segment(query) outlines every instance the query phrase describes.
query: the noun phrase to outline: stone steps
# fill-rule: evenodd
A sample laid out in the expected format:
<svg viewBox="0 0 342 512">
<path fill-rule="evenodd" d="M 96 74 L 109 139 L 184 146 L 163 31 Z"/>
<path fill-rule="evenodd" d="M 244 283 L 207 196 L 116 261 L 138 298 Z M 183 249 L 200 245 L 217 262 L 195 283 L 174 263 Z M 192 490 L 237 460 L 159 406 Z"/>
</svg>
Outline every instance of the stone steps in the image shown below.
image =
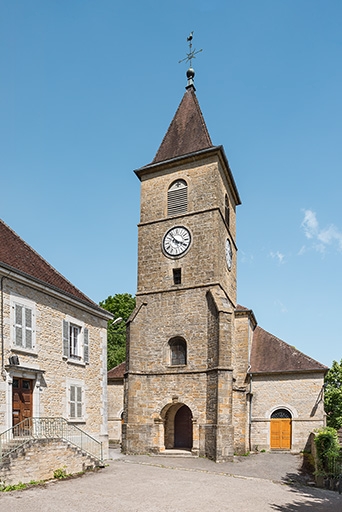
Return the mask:
<svg viewBox="0 0 342 512">
<path fill-rule="evenodd" d="M 153 455 L 160 457 L 179 457 L 177 458 L 184 457 L 192 458 L 196 457 L 197 458 L 198 456 L 193 454 L 190 450 L 174 449 L 166 449 L 163 451 Z"/>
</svg>

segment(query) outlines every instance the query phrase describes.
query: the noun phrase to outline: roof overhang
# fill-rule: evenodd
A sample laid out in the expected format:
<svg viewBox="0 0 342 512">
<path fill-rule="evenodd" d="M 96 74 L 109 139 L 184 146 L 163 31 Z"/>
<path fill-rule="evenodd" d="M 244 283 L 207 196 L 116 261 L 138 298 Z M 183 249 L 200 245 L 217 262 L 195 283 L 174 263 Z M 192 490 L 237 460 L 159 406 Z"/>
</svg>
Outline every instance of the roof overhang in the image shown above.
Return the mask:
<svg viewBox="0 0 342 512">
<path fill-rule="evenodd" d="M 321 374 L 325 375 L 328 371 L 329 369 L 330 368 L 327 367 L 320 369 L 310 369 L 312 370 L 298 369 L 281 370 L 271 371 L 255 371 L 255 372 L 251 369 L 247 372 L 249 375 L 256 376 L 266 376 L 290 374 Z"/>
<path fill-rule="evenodd" d="M 105 310 L 96 304 L 91 302 L 84 301 L 79 298 L 43 281 L 29 275 L 2 262 L 0 264 L 0 274 L 6 278 L 11 279 L 15 281 L 57 298 L 64 302 L 66 302 L 91 313 L 99 317 L 108 321 L 114 318 L 113 314 Z"/>
</svg>

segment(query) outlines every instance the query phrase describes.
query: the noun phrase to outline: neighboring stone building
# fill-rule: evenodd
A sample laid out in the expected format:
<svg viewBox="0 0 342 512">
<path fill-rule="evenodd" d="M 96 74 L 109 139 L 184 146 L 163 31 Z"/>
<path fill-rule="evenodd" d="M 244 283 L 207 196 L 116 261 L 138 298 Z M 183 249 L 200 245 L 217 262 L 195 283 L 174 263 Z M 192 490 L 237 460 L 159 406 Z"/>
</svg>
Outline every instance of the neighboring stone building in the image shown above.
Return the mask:
<svg viewBox="0 0 342 512">
<path fill-rule="evenodd" d="M 109 442 L 112 443 L 117 444 L 121 442 L 121 430 L 123 414 L 123 385 L 124 381 L 125 362 L 124 362 L 107 372 L 108 392 L 108 430 Z"/>
<path fill-rule="evenodd" d="M 326 368 L 259 328 L 252 311 L 237 305 L 236 288 L 236 208 L 240 203 L 238 191 L 223 148 L 212 144 L 197 100 L 193 83 L 194 71 L 189 69 L 187 90 L 152 163 L 135 171 L 141 182 L 141 214 L 138 229 L 138 283 L 135 309 L 127 324 L 127 358 L 124 388 L 123 450 L 127 453 L 162 452 L 168 449 L 183 448 L 218 461 L 228 460 L 235 452 L 244 453 L 251 449 L 290 449 L 295 451 L 304 448 L 310 431 L 324 424 L 322 385 Z"/>
<path fill-rule="evenodd" d="M 4 223 L 0 220 L 0 306 L 1 310 L 0 331 L 1 353 L 0 404 L 0 433 L 28 418 L 63 417 L 104 443 L 105 456 L 108 438 L 107 427 L 107 370 L 106 366 L 107 344 L 107 321 L 112 318 L 111 314 L 101 308 L 82 293 L 53 268 Z"/>
</svg>

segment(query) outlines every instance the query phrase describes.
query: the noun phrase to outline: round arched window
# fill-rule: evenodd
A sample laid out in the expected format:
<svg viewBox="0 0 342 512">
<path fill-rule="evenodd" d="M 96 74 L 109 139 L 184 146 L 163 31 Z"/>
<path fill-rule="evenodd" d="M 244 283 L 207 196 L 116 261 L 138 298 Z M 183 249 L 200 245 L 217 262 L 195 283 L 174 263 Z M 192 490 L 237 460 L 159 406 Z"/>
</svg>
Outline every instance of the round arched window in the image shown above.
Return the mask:
<svg viewBox="0 0 342 512">
<path fill-rule="evenodd" d="M 187 195 L 187 184 L 184 180 L 180 179 L 171 184 L 168 191 L 168 216 L 179 215 L 187 212 L 187 206 L 188 202 Z"/>
<path fill-rule="evenodd" d="M 291 419 L 292 417 L 290 412 L 286 409 L 278 409 L 272 413 L 271 418 L 274 419 Z"/>
<path fill-rule="evenodd" d="M 170 350 L 170 364 L 173 365 L 186 365 L 186 343 L 184 339 L 180 337 L 174 337 L 176 338 L 172 338 L 169 342 Z"/>
</svg>

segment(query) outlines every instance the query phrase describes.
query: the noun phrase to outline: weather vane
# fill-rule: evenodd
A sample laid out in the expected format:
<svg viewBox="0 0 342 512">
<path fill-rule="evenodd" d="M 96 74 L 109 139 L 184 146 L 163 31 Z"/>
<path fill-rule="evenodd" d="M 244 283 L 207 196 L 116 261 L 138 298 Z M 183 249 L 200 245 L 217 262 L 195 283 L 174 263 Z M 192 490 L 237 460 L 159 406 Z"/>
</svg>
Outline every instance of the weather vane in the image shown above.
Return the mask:
<svg viewBox="0 0 342 512">
<path fill-rule="evenodd" d="M 192 66 L 192 59 L 194 59 L 196 54 L 202 51 L 202 49 L 196 51 L 196 49 L 192 49 L 192 45 L 193 33 L 192 31 L 188 37 L 187 36 L 187 40 L 189 43 L 189 51 L 184 59 L 180 60 L 179 63 L 183 62 L 185 61 L 190 63 L 190 69 Z"/>
</svg>

